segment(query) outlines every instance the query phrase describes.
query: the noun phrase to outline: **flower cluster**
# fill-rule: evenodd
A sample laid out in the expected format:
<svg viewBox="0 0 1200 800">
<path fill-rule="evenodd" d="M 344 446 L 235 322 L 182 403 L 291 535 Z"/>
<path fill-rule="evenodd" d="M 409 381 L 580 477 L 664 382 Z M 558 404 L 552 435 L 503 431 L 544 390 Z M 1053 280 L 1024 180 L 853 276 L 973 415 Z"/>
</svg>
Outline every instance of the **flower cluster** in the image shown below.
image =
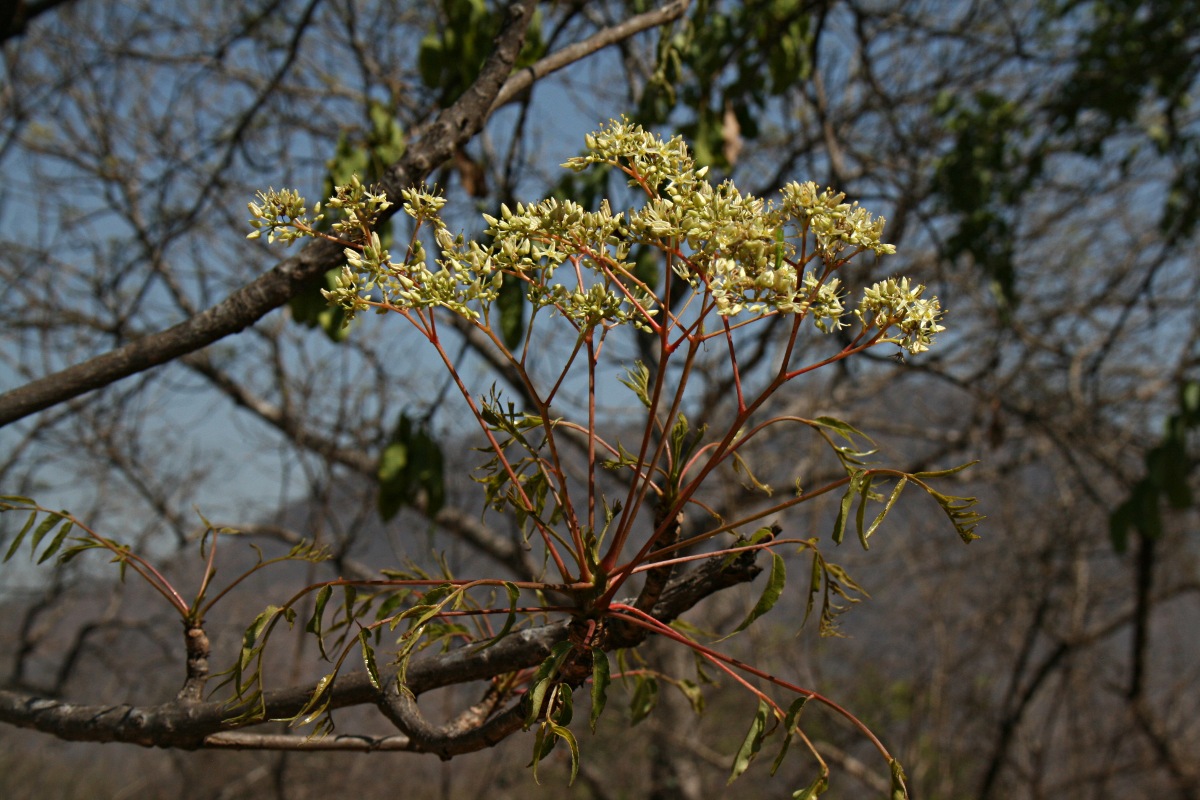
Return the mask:
<svg viewBox="0 0 1200 800">
<path fill-rule="evenodd" d="M 873 327 L 881 331 L 895 325 L 901 335 L 888 337 L 882 340 L 898 344 L 913 354 L 928 350 L 935 334 L 944 330 L 944 326 L 939 324 L 942 314 L 937 298 L 920 299 L 925 288 L 922 284 L 910 288 L 908 278 L 895 279 L 889 278 L 864 291 L 860 304 L 855 313 L 865 328 Z"/>
<path fill-rule="evenodd" d="M 372 306 L 405 310 L 443 307 L 474 320 L 486 317 L 505 280 L 520 280 L 534 309 L 550 307 L 582 329 L 628 323 L 653 331 L 663 306 L 658 287 L 637 280 L 630 254 L 637 246 L 654 248 L 702 299 L 699 308 L 724 316 L 794 314 L 808 317 L 824 333 L 847 326 L 845 296 L 835 272 L 861 253 L 892 254 L 896 247 L 881 240 L 885 222 L 831 189 L 820 190 L 814 182 L 787 184 L 776 203 L 742 192 L 729 180 L 715 186 L 705 179 L 707 168 L 698 168 L 680 136 L 667 140 L 621 119 L 586 137 L 587 153 L 562 165 L 576 171 L 603 164 L 620 170 L 647 199 L 638 207 L 615 214 L 606 200 L 593 212 L 568 199 L 502 206 L 498 217 L 487 215 L 486 244 L 451 235 L 440 217 L 445 198 L 422 188 L 403 192 L 403 211 L 416 222 L 416 230 L 402 262 L 396 263 L 373 229 L 391 202 L 354 179 L 325 204 L 343 215 L 331 228 L 346 245 L 347 261 L 327 299 L 353 313 Z M 926 350 L 941 327 L 938 299 L 920 300 L 924 288 L 892 279 L 867 290 L 855 314 L 863 326 L 915 353 Z M 310 234 L 323 216 L 307 219 L 303 199 L 293 192 L 269 191 L 250 204 L 254 234 L 288 241 Z M 431 232 L 439 251 L 431 259 L 419 232 Z"/>
</svg>

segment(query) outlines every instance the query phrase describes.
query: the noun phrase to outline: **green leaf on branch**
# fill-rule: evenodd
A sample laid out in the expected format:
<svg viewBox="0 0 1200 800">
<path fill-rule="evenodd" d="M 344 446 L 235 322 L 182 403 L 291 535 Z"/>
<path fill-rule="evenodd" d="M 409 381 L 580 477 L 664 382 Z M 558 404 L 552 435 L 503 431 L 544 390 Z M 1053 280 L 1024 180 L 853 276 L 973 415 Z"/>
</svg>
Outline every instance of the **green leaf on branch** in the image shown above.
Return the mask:
<svg viewBox="0 0 1200 800">
<path fill-rule="evenodd" d="M 894 505 L 908 481 L 907 477 L 902 477 L 894 488 L 883 508 L 876 517 L 870 526 L 861 536 L 863 549 L 868 549 L 868 540 L 877 529 Z"/>
<path fill-rule="evenodd" d="M 907 789 L 907 779 L 904 771 L 899 761 L 892 759 L 889 763 L 891 782 L 891 800 L 908 800 L 909 796 Z"/>
<path fill-rule="evenodd" d="M 564 662 L 574 646 L 571 642 L 559 642 L 552 647 L 550 655 L 539 666 L 532 679 L 528 697 L 529 706 L 524 726 L 527 730 L 536 721 L 541 713 L 548 692 L 554 684 L 554 680 Z"/>
<path fill-rule="evenodd" d="M 782 594 L 786 580 L 786 569 L 784 559 L 778 554 L 772 553 L 771 567 L 767 582 L 763 592 L 755 605 L 746 617 L 734 630 L 729 637 L 744 630 L 760 617 L 770 611 L 778 601 Z"/>
<path fill-rule="evenodd" d="M 5 563 L 9 561 L 15 555 L 28 532 L 34 524 L 38 515 L 38 511 L 32 511 L 24 525 L 16 537 L 11 543 L 3 559 Z"/>
<path fill-rule="evenodd" d="M 323 614 L 328 601 L 332 594 L 333 586 L 326 585 L 319 589 L 315 600 L 314 611 L 305 627 L 305 631 L 311 633 L 317 638 L 318 648 L 322 658 L 328 661 L 329 657 L 325 649 L 323 631 Z"/>
<path fill-rule="evenodd" d="M 519 588 L 513 583 L 505 580 L 504 585 L 509 601 L 509 610 L 501 630 L 492 638 L 482 645 L 481 650 L 489 648 L 507 636 L 511 631 L 516 619 L 516 608 L 520 593 Z"/>
<path fill-rule="evenodd" d="M 732 783 L 745 772 L 760 751 L 767 732 L 767 724 L 771 711 L 769 704 L 764 700 L 760 698 L 758 708 L 745 738 L 735 757 L 727 785 Z"/>
<path fill-rule="evenodd" d="M 50 513 L 36 528 L 31 539 L 31 555 L 36 552 L 41 541 L 55 526 L 64 519 L 65 512 Z"/>
<path fill-rule="evenodd" d="M 822 416 L 808 422 L 811 425 L 829 429 L 837 433 L 843 437 L 848 441 L 853 442 L 856 436 L 874 444 L 873 440 L 864 433 L 848 423 L 830 416 Z"/>
<path fill-rule="evenodd" d="M 631 389 L 639 400 L 646 408 L 650 408 L 651 404 L 650 387 L 649 389 L 650 372 L 647 366 L 638 359 L 633 366 L 627 368 L 624 377 L 618 378 L 619 382 Z"/>
<path fill-rule="evenodd" d="M 595 732 L 597 723 L 606 705 L 607 699 L 607 690 L 611 682 L 609 661 L 606 653 L 598 648 L 591 648 L 593 662 L 591 696 L 591 704 L 589 721 L 591 730 Z"/>
<path fill-rule="evenodd" d="M 822 774 L 815 779 L 808 786 L 793 793 L 792 800 L 813 800 L 826 791 L 829 786 L 827 775 Z"/>
<path fill-rule="evenodd" d="M 363 656 L 365 668 L 372 686 L 377 690 L 381 689 L 381 682 L 376 661 L 374 650 L 370 643 L 369 638 L 370 635 L 367 629 L 361 627 L 358 637 Z"/>
<path fill-rule="evenodd" d="M 630 725 L 636 725 L 642 721 L 656 708 L 659 695 L 659 685 L 656 678 L 650 675 L 638 674 L 636 678 L 635 688 L 630 705 Z"/>
<path fill-rule="evenodd" d="M 861 497 L 869 490 L 871 479 L 866 470 L 859 469 L 851 473 L 851 479 L 839 504 L 839 511 L 835 521 L 832 538 L 835 544 L 840 545 L 844 538 L 846 526 L 849 518 L 850 510 L 856 496 Z M 861 504 L 860 506 L 860 529 L 861 527 Z"/>
<path fill-rule="evenodd" d="M 798 728 L 799 717 L 810 696 L 804 695 L 794 700 L 787 712 L 783 723 L 784 735 L 779 752 L 771 767 L 770 773 L 773 777 L 782 764 L 794 735 Z"/>
<path fill-rule="evenodd" d="M 973 532 L 977 526 L 985 517 L 971 509 L 978 503 L 978 499 L 973 497 L 962 497 L 943 494 L 925 486 L 926 491 L 930 494 L 941 507 L 964 542 L 968 542 L 981 538 Z"/>
<path fill-rule="evenodd" d="M 772 496 L 773 490 L 769 485 L 759 480 L 753 473 L 749 465 L 738 451 L 734 451 L 733 456 L 733 468 L 735 475 L 744 475 L 746 480 L 743 484 L 744 488 L 756 490 L 768 496 Z"/>
<path fill-rule="evenodd" d="M 74 526 L 74 522 L 68 521 L 62 526 L 38 559 L 38 564 L 43 563 L 56 554 L 59 550 L 63 542 Z"/>
<path fill-rule="evenodd" d="M 976 460 L 964 464 L 943 470 L 931 471 L 926 471 L 913 473 L 911 477 L 922 479 L 947 477 L 963 471 L 980 462 Z"/>
</svg>

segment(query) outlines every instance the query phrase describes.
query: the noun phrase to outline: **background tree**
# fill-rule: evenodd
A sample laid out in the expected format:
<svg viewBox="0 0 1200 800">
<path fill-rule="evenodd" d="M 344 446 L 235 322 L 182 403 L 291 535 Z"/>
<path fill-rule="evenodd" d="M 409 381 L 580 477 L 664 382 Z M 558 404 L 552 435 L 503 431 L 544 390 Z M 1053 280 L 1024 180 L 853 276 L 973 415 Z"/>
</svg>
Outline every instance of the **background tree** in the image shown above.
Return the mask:
<svg viewBox="0 0 1200 800">
<path fill-rule="evenodd" d="M 893 743 L 919 796 L 1197 795 L 1196 652 L 1182 632 L 1196 613 L 1194 486 L 1197 362 L 1195 237 L 1197 13 L 1193 3 L 927 4 L 690 3 L 674 25 L 632 33 L 622 23 L 662 24 L 683 6 L 646 18 L 636 3 L 543 4 L 531 35 L 503 58 L 535 65 L 599 34 L 616 46 L 530 87 L 519 71 L 495 100 L 474 102 L 461 66 L 485 60 L 507 11 L 467 2 L 416 8 L 341 2 L 226 4 L 201 10 L 83 1 L 18 5 L 6 18 L 3 142 L 4 396 L 4 491 L 34 496 L 159 553 L 196 530 L 193 502 L 211 518 L 282 540 L 314 535 L 331 546 L 341 575 L 392 550 L 426 551 L 428 526 L 404 515 L 381 538 L 366 523 L 379 512 L 379 460 L 389 443 L 404 443 L 401 412 L 446 453 L 463 427 L 437 413 L 444 391 L 404 349 L 355 332 L 332 343 L 334 317 L 311 302 L 341 251 L 316 248 L 283 262 L 245 242 L 243 203 L 264 186 L 296 186 L 314 198 L 350 170 L 395 184 L 428 171 L 446 189 L 454 224 L 540 194 L 560 178 L 546 169 L 574 153 L 582 132 L 617 114 L 686 133 L 702 162 L 760 195 L 795 177 L 831 184 L 886 215 L 899 255 L 861 269 L 864 284 L 898 271 L 930 285 L 949 310 L 952 334 L 934 354 L 848 365 L 789 401 L 802 417 L 823 402 L 874 435 L 910 471 L 984 457 L 972 478 L 987 492 L 988 536 L 965 551 L 930 533 L 925 515 L 846 566 L 882 602 L 857 609 L 842 625 L 851 638 L 826 644 L 754 634 L 761 660 L 803 661 L 817 687 L 834 684 Z M 131 596 L 78 605 L 89 584 L 65 574 L 6 570 L 9 688 L 69 694 L 104 660 L 146 692 L 178 689 L 176 675 L 153 687 L 143 642 L 176 642 L 176 630 L 156 631 Z M 482 527 L 452 500 L 435 513 L 434 546 L 481 556 L 520 575 L 537 568 L 507 532 Z M 673 740 L 652 716 L 640 727 L 655 744 L 652 776 L 703 774 L 707 797 L 725 780 L 696 741 Z M 816 455 L 784 442 L 755 454 L 758 478 L 772 483 L 783 473 L 833 474 Z M 250 792 L 263 780 L 294 796 L 323 762 L 281 756 L 229 790 Z M 833 727 L 816 737 L 853 774 L 861 745 Z M 592 203 L 616 185 L 576 178 L 557 185 L 562 195 Z M 384 486 L 426 512 L 433 482 Z M 697 406 L 718 412 L 729 391 L 716 376 Z M 484 374 L 488 352 L 466 337 L 462 355 Z M 204 760 L 177 762 L 195 788 Z M 729 484 L 727 509 L 750 502 L 741 486 Z M 585 773 L 581 791 L 614 791 Z M 705 612 L 738 620 L 746 607 Z"/>
</svg>

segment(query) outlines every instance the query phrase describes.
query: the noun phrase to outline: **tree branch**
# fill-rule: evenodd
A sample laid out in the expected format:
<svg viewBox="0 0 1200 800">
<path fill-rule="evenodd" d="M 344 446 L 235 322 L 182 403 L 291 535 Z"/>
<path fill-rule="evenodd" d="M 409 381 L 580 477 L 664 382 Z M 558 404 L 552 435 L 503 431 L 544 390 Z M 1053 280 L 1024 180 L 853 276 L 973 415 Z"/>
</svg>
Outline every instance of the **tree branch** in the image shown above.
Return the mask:
<svg viewBox="0 0 1200 800">
<path fill-rule="evenodd" d="M 241 288 L 216 305 L 167 330 L 139 338 L 119 348 L 0 395 L 0 427 L 57 404 L 193 352 L 246 328 L 293 297 L 304 285 L 345 260 L 341 246 L 325 241 L 313 241 L 295 256 L 282 261 L 264 275 Z M 390 198 L 398 202 L 401 190 L 418 184 L 451 155 L 455 147 L 465 144 L 481 129 L 523 43 L 536 0 L 523 0 L 508 7 L 507 18 L 492 53 L 472 87 L 449 108 L 442 111 L 400 161 L 389 170 L 383 184 Z"/>
<path fill-rule="evenodd" d="M 512 75 L 504 84 L 492 105 L 490 113 L 511 102 L 520 94 L 542 78 L 611 45 L 649 29 L 663 25 L 682 17 L 690 5 L 690 0 L 673 0 L 662 7 L 633 17 L 619 24 L 600 31 L 583 41 L 565 47 Z"/>
<path fill-rule="evenodd" d="M 264 714 L 260 719 L 233 720 L 237 710 L 225 702 L 172 702 L 156 706 L 82 705 L 22 691 L 0 689 L 0 722 L 47 733 L 69 741 L 120 742 L 152 747 L 195 749 L 207 747 L 265 747 L 272 739 L 228 736 L 229 732 L 297 714 L 311 698 L 315 687 L 306 685 L 265 693 L 263 698 Z M 486 649 L 470 646 L 424 658 L 408 666 L 405 686 L 414 698 L 439 687 L 489 680 L 496 676 L 536 666 L 549 656 L 552 645 L 567 639 L 572 620 L 565 620 L 514 632 Z M 695 571 L 671 580 L 654 609 L 654 617 L 668 623 L 706 597 L 732 586 L 752 580 L 761 571 L 747 555 L 722 568 L 722 558 L 713 558 Z M 518 703 L 470 730 L 455 732 L 416 726 L 410 719 L 404 723 L 414 732 L 431 737 L 425 742 L 411 741 L 404 747 L 390 737 L 388 749 L 411 749 L 451 755 L 495 745 L 501 730 L 510 732 L 521 707 Z M 364 672 L 339 676 L 330 690 L 330 709 L 388 702 Z M 605 644 L 609 648 L 634 646 L 645 639 L 646 631 L 623 625 Z M 382 686 L 395 685 L 395 673 L 382 676 Z M 459 723 L 480 712 L 477 707 L 459 718 Z M 357 749 L 372 749 L 364 744 Z"/>
</svg>

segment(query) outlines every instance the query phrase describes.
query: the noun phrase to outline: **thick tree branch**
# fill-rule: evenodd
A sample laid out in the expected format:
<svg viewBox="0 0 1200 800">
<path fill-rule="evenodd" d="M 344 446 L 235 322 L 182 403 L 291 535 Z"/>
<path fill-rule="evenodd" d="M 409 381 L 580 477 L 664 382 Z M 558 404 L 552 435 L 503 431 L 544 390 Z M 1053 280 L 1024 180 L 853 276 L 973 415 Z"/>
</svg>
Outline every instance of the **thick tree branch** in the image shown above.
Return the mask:
<svg viewBox="0 0 1200 800">
<path fill-rule="evenodd" d="M 44 13 L 74 0 L 40 0 L 40 2 L 28 2 L 24 0 L 4 0 L 0 5 L 0 43 L 23 34 L 32 20 Z"/>
<path fill-rule="evenodd" d="M 142 337 L 122 347 L 0 395 L 0 427 L 57 404 L 193 352 L 234 333 L 238 333 L 293 297 L 305 284 L 343 261 L 342 248 L 326 241 L 313 241 L 295 256 L 281 262 L 264 275 L 241 288 L 220 303 L 167 330 Z M 391 198 L 398 201 L 400 190 L 418 184 L 482 128 L 491 107 L 519 52 L 536 2 L 525 0 L 508 6 L 508 14 L 494 50 L 472 87 L 449 108 L 444 110 L 398 163 L 391 168 L 382 184 Z"/>
<path fill-rule="evenodd" d="M 231 721 L 236 711 L 224 702 L 173 702 L 155 706 L 114 705 L 110 706 L 81 705 L 22 691 L 0 690 L 0 722 L 44 732 L 69 741 L 122 742 L 145 746 L 196 749 L 209 746 L 222 747 L 262 747 L 269 739 L 255 739 L 249 733 L 230 738 L 228 732 L 260 724 L 262 720 Z M 515 632 L 485 649 L 471 646 L 421 659 L 408 666 L 405 685 L 415 698 L 436 688 L 479 681 L 538 665 L 547 658 L 553 645 L 568 638 L 571 620 L 565 620 Z M 676 578 L 667 586 L 653 612 L 656 618 L 668 623 L 705 598 L 728 587 L 752 580 L 761 570 L 746 556 L 723 568 L 718 557 L 692 572 Z M 404 747 L 390 737 L 388 749 L 432 750 L 447 756 L 492 745 L 501 731 L 514 731 L 513 720 L 520 714 L 518 704 L 466 731 L 418 727 L 407 721 L 411 730 L 429 739 L 425 742 L 411 741 Z M 331 709 L 387 702 L 365 672 L 340 676 L 330 690 Z M 312 696 L 313 686 L 297 686 L 264 694 L 265 720 L 287 718 L 299 712 Z M 610 648 L 634 646 L 644 640 L 646 631 L 623 625 L 628 631 L 615 631 L 605 644 Z M 395 674 L 383 676 L 383 686 L 395 685 Z M 460 725 L 478 708 L 457 720 Z"/>
</svg>

